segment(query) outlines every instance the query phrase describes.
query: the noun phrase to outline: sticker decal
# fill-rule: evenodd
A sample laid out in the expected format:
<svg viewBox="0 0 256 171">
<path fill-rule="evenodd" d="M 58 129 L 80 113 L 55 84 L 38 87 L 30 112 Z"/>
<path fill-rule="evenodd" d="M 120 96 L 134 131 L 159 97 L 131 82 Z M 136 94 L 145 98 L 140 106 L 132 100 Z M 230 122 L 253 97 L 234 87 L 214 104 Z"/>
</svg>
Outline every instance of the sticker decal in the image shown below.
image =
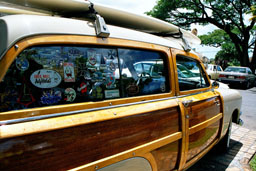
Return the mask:
<svg viewBox="0 0 256 171">
<path fill-rule="evenodd" d="M 116 54 L 115 50 L 110 50 L 108 53 L 108 58 L 113 60 L 114 59 L 115 59 L 117 55 Z"/>
<path fill-rule="evenodd" d="M 36 100 L 32 94 L 30 89 L 28 85 L 27 87 L 27 81 L 25 77 L 23 79 L 22 90 L 24 91 L 21 91 L 17 100 L 17 104 L 18 103 L 25 106 L 26 108 L 31 104 L 35 102 Z"/>
<path fill-rule="evenodd" d="M 115 88 L 116 87 L 115 84 L 115 75 L 111 73 L 107 73 L 106 76 L 106 81 L 105 82 L 106 88 L 111 89 L 111 88 Z"/>
<path fill-rule="evenodd" d="M 116 98 L 120 97 L 119 90 L 117 89 L 115 90 L 105 90 L 105 98 Z"/>
<path fill-rule="evenodd" d="M 78 66 L 78 75 L 81 76 L 85 76 L 87 71 L 86 63 L 79 63 Z"/>
<path fill-rule="evenodd" d="M 33 85 L 39 88 L 52 88 L 58 86 L 61 82 L 62 79 L 61 78 L 60 74 L 53 70 L 41 69 L 42 70 L 38 70 L 31 74 L 33 75 L 30 76 L 30 80 Z"/>
<path fill-rule="evenodd" d="M 21 71 L 26 71 L 29 67 L 29 62 L 26 58 L 22 57 L 21 58 L 17 58 L 16 61 L 16 67 Z"/>
<path fill-rule="evenodd" d="M 83 82 L 84 83 L 81 83 L 79 88 L 77 88 L 77 91 L 81 92 L 83 95 L 86 94 L 87 90 L 88 82 L 87 84 Z"/>
<path fill-rule="evenodd" d="M 48 92 L 43 91 L 43 96 L 39 99 L 41 99 L 41 103 L 44 104 L 45 104 L 49 105 L 58 103 L 61 99 L 62 95 L 61 97 L 61 92 L 59 91 L 54 92 L 53 90 L 49 91 L 46 91 Z"/>
<path fill-rule="evenodd" d="M 65 63 L 63 64 L 64 68 L 64 81 L 67 82 L 75 82 L 75 77 L 74 68 L 74 64 L 72 63 Z"/>
<path fill-rule="evenodd" d="M 133 95 L 137 95 L 139 92 L 139 86 L 134 83 L 130 85 L 126 88 L 127 90 L 128 95 L 133 96 Z"/>
<path fill-rule="evenodd" d="M 92 50 L 89 50 L 87 53 L 88 60 L 88 64 L 92 66 L 96 65 L 97 61 L 96 56 L 96 51 Z"/>
<path fill-rule="evenodd" d="M 64 100 L 68 102 L 73 102 L 74 101 L 76 97 L 76 93 L 74 89 L 72 88 L 68 88 L 65 90 L 65 94 L 66 98 Z"/>
</svg>

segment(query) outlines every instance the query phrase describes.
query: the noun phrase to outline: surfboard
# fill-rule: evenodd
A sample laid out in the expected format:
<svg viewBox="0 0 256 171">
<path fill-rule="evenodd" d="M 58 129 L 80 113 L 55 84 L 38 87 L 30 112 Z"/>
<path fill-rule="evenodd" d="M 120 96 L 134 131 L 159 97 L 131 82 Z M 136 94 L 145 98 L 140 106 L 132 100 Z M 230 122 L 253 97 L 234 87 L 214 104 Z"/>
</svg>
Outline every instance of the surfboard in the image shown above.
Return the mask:
<svg viewBox="0 0 256 171">
<path fill-rule="evenodd" d="M 140 14 L 137 14 L 122 10 L 118 9 L 105 5 L 94 3 L 94 7 L 97 12 L 104 18 L 107 24 L 109 24 L 129 28 L 150 33 L 161 33 L 161 36 L 166 37 L 169 35 L 174 33 L 178 33 L 180 29 L 183 34 L 184 38 L 191 44 L 200 44 L 201 42 L 199 38 L 190 32 L 180 28 L 172 24 L 149 16 Z M 24 8 L 28 11 L 32 11 L 42 13 L 63 16 L 75 17 L 79 16 L 80 18 L 84 14 L 88 14 L 90 2 L 82 0 L 18 0 L 20 1 L 14 0 L 0 0 L 0 4 L 5 4 L 14 5 L 19 6 Z M 166 34 L 167 36 L 163 36 Z"/>
</svg>

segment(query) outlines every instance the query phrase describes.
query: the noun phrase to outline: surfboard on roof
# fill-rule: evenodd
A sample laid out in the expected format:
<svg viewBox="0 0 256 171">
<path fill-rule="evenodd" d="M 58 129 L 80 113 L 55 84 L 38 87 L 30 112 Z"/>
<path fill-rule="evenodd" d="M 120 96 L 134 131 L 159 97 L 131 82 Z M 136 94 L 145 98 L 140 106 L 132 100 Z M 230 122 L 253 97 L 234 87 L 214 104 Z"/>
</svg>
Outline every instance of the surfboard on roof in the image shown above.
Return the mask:
<svg viewBox="0 0 256 171">
<path fill-rule="evenodd" d="M 129 12 L 111 7 L 105 5 L 94 3 L 94 7 L 97 12 L 105 19 L 106 23 L 114 25 L 133 29 L 149 33 L 153 33 L 155 34 L 160 33 L 164 37 L 168 37 L 169 34 L 178 33 L 180 28 L 170 23 L 148 16 Z M 13 5 L 17 9 L 22 9 L 28 11 L 36 12 L 46 14 L 57 15 L 67 17 L 74 17 L 87 18 L 89 10 L 90 2 L 82 0 L 60 0 L 56 1 L 50 0 L 18 0 L 20 1 L 14 0 L 0 0 L 0 4 L 7 5 Z M 200 44 L 201 42 L 199 38 L 191 33 L 181 28 L 184 38 L 191 44 Z"/>
</svg>

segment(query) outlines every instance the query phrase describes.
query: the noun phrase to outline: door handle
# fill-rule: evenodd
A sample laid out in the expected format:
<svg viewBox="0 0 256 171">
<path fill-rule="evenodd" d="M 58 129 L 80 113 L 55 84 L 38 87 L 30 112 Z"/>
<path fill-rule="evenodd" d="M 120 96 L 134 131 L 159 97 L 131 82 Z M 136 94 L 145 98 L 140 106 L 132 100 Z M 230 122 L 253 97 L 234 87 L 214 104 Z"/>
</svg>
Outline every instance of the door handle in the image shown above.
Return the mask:
<svg viewBox="0 0 256 171">
<path fill-rule="evenodd" d="M 188 107 L 193 101 L 194 100 L 184 100 L 186 101 L 182 101 L 182 104 L 185 106 L 183 107 Z"/>
<path fill-rule="evenodd" d="M 220 106 L 220 101 L 219 100 L 215 100 L 214 103 L 218 106 Z"/>
</svg>

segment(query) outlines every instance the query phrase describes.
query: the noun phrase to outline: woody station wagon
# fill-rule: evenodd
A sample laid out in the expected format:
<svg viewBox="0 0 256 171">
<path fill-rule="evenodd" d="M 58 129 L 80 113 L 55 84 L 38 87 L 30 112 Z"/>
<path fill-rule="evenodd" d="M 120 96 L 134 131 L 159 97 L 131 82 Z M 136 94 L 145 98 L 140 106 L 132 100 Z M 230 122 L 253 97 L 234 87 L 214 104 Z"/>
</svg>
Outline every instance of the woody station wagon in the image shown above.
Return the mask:
<svg viewBox="0 0 256 171">
<path fill-rule="evenodd" d="M 193 51 L 184 50 L 184 43 L 181 38 L 171 38 L 167 39 L 154 35 L 116 26 L 107 25 L 110 35 L 102 37 L 97 36 L 93 22 L 58 17 L 27 15 L 13 15 L 1 17 L 0 22 L 0 164 L 0 170 L 77 170 L 124 171 L 128 170 L 145 171 L 185 170 L 198 160 L 215 145 L 219 143 L 223 149 L 228 148 L 232 122 L 239 122 L 241 103 L 241 96 L 237 91 L 230 89 L 223 89 L 211 84 L 202 62 Z M 190 73 L 193 68 L 198 68 L 197 76 Z"/>
</svg>

